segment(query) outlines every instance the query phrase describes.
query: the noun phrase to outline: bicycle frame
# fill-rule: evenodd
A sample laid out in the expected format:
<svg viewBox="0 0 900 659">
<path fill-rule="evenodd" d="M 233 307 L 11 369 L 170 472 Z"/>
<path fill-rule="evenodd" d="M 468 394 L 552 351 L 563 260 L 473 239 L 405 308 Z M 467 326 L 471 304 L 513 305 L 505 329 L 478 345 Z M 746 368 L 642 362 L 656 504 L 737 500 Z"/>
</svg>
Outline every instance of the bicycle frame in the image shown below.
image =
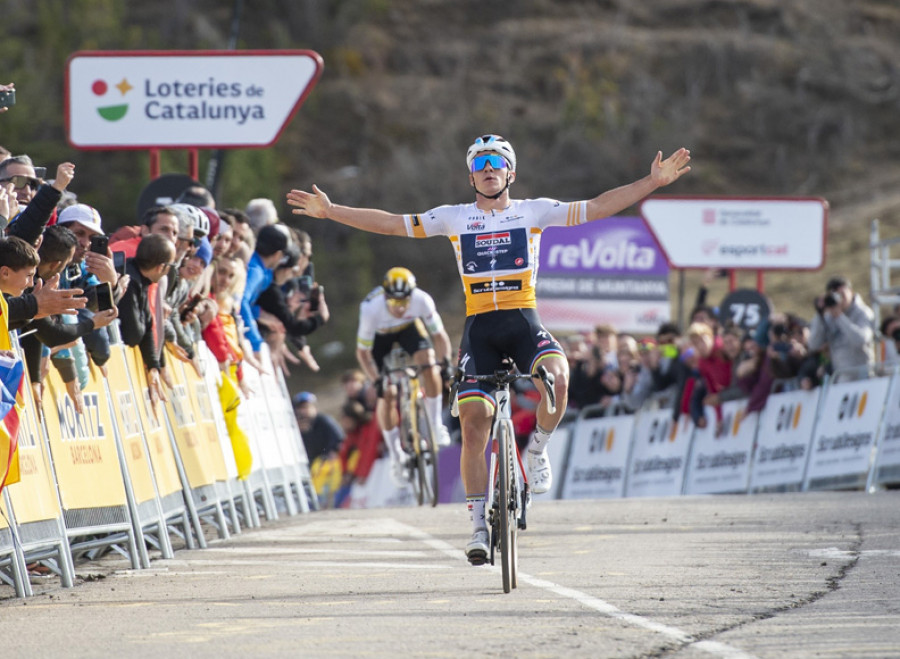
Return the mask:
<svg viewBox="0 0 900 659">
<path fill-rule="evenodd" d="M 410 467 L 410 482 L 419 505 L 423 505 L 427 497 L 433 507 L 438 503 L 438 474 L 436 436 L 433 421 L 428 413 L 424 403 L 424 390 L 420 379 L 422 371 L 433 365 L 408 365 L 408 353 L 396 347 L 390 354 L 385 366 L 385 374 L 390 384 L 397 386 L 398 393 L 395 402 L 400 421 L 401 441 L 404 447 L 412 456 L 412 463 Z"/>
<path fill-rule="evenodd" d="M 547 407 L 551 414 L 555 412 L 554 378 L 542 365 L 536 374 L 521 375 L 510 370 L 498 370 L 492 375 L 465 375 L 458 369 L 451 393 L 451 413 L 458 415 L 456 395 L 460 381 L 464 378 L 493 384 L 496 388 L 495 395 L 496 402 L 490 440 L 491 444 L 489 474 L 485 503 L 491 507 L 485 512 L 490 534 L 490 563 L 494 564 L 495 550 L 500 554 L 503 589 L 505 593 L 517 587 L 517 532 L 526 528 L 525 512 L 529 501 L 529 490 L 526 473 L 515 439 L 515 435 L 511 417 L 510 384 L 517 379 L 541 379 L 547 392 Z"/>
</svg>

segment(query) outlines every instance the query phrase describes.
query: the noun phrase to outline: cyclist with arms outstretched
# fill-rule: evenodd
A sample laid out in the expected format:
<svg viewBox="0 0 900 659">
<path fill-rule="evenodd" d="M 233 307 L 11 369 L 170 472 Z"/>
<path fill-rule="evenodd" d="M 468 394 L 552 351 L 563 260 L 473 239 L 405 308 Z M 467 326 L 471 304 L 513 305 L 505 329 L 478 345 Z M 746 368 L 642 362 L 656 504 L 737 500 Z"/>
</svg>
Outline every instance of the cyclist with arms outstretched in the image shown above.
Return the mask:
<svg viewBox="0 0 900 659">
<path fill-rule="evenodd" d="M 392 461 L 392 477 L 396 486 L 403 487 L 408 483 L 405 454 L 401 442 L 399 423 L 393 391 L 384 388 L 382 376 L 385 357 L 390 353 L 395 343 L 414 359 L 415 363 L 426 368 L 422 372 L 426 408 L 436 430 L 438 445 L 450 445 L 450 436 L 442 421 L 442 391 L 441 370 L 435 358 L 449 364 L 450 341 L 432 297 L 417 286 L 415 276 L 408 268 L 394 267 L 387 271 L 382 284 L 369 293 L 361 304 L 357 340 L 357 358 L 360 366 L 370 380 L 375 382 L 377 391 L 376 416 Z"/>
<path fill-rule="evenodd" d="M 460 347 L 459 365 L 467 375 L 493 373 L 508 355 L 522 372 L 531 373 L 541 364 L 554 376 L 556 412 L 551 415 L 543 401 L 537 413 L 537 426 L 526 452 L 529 485 L 534 493 L 548 492 L 553 478 L 546 450 L 548 441 L 566 409 L 569 368 L 561 346 L 542 326 L 536 311 L 535 287 L 541 232 L 549 226 L 575 226 L 618 213 L 689 171 L 690 152 L 682 147 L 664 160 L 660 151 L 652 161 L 649 175 L 585 201 L 563 202 L 545 198 L 513 201 L 508 192 L 516 177 L 516 155 L 510 143 L 496 134 L 478 137 L 466 152 L 470 184 L 475 190 L 475 203 L 438 207 L 421 214 L 399 215 L 380 210 L 355 208 L 333 204 L 324 192 L 314 186 L 312 193 L 293 189 L 286 197 L 294 213 L 324 218 L 375 233 L 423 238 L 438 235 L 449 236 L 466 296 L 467 318 Z M 461 473 L 474 533 L 465 550 L 471 564 L 484 564 L 489 550 L 484 512 L 488 473 L 484 456 L 492 422 L 494 400 L 488 386 L 464 378 L 459 388 L 458 399 L 462 438 Z M 543 398 L 547 398 L 541 383 L 537 382 Z"/>
</svg>

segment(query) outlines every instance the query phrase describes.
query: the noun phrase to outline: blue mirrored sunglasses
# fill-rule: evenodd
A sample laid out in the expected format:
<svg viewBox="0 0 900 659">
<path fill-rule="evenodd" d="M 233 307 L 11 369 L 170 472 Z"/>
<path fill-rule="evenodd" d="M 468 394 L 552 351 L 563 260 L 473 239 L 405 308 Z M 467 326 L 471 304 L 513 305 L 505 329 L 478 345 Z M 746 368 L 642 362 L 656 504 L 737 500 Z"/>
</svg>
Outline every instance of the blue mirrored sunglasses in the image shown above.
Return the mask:
<svg viewBox="0 0 900 659">
<path fill-rule="evenodd" d="M 484 154 L 474 158 L 471 165 L 471 171 L 475 172 L 482 171 L 488 163 L 494 169 L 499 169 L 508 168 L 508 162 L 502 156 L 495 154 Z"/>
</svg>

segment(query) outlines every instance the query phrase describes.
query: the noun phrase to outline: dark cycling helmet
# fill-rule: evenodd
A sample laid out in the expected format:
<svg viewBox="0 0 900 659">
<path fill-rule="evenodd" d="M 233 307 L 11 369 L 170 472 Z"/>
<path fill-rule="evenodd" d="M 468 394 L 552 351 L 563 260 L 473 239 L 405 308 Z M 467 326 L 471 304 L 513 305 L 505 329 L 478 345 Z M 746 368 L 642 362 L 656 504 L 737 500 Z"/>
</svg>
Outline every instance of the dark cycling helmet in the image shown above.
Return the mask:
<svg viewBox="0 0 900 659">
<path fill-rule="evenodd" d="M 498 135 L 488 134 L 477 138 L 467 151 L 467 167 L 471 169 L 472 162 L 478 153 L 487 152 L 497 153 L 506 159 L 510 165 L 510 171 L 515 171 L 517 162 L 515 153 L 510 143 L 505 139 Z"/>
<path fill-rule="evenodd" d="M 405 299 L 411 296 L 412 292 L 416 287 L 416 279 L 412 272 L 406 268 L 400 267 L 392 267 L 386 274 L 382 286 L 385 292 L 386 297 L 390 299 Z"/>
</svg>

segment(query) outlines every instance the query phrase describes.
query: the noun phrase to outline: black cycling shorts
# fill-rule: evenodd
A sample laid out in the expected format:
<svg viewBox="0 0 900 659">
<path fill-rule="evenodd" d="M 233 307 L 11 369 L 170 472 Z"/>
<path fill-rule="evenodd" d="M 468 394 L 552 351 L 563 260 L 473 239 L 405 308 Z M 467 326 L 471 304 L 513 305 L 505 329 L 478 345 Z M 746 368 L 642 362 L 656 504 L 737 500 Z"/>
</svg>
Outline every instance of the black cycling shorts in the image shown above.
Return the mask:
<svg viewBox="0 0 900 659">
<path fill-rule="evenodd" d="M 512 310 L 499 310 L 467 317 L 463 332 L 458 363 L 466 375 L 488 375 L 503 367 L 504 359 L 512 359 L 521 373 L 533 373 L 542 359 L 555 355 L 565 360 L 565 354 L 561 346 L 543 326 L 535 308 Z M 468 381 L 464 378 L 458 389 L 458 399 L 460 403 L 475 399 L 482 399 L 494 408 L 493 387 L 490 383 Z"/>
<path fill-rule="evenodd" d="M 392 350 L 395 344 L 399 345 L 407 354 L 411 356 L 420 351 L 432 348 L 433 344 L 427 329 L 421 319 L 417 318 L 412 322 L 394 331 L 376 334 L 373 341 L 372 354 L 373 359 L 379 372 L 382 372 L 384 359 Z M 382 382 L 380 378 L 376 385 L 376 391 L 379 398 L 383 396 Z"/>
</svg>

